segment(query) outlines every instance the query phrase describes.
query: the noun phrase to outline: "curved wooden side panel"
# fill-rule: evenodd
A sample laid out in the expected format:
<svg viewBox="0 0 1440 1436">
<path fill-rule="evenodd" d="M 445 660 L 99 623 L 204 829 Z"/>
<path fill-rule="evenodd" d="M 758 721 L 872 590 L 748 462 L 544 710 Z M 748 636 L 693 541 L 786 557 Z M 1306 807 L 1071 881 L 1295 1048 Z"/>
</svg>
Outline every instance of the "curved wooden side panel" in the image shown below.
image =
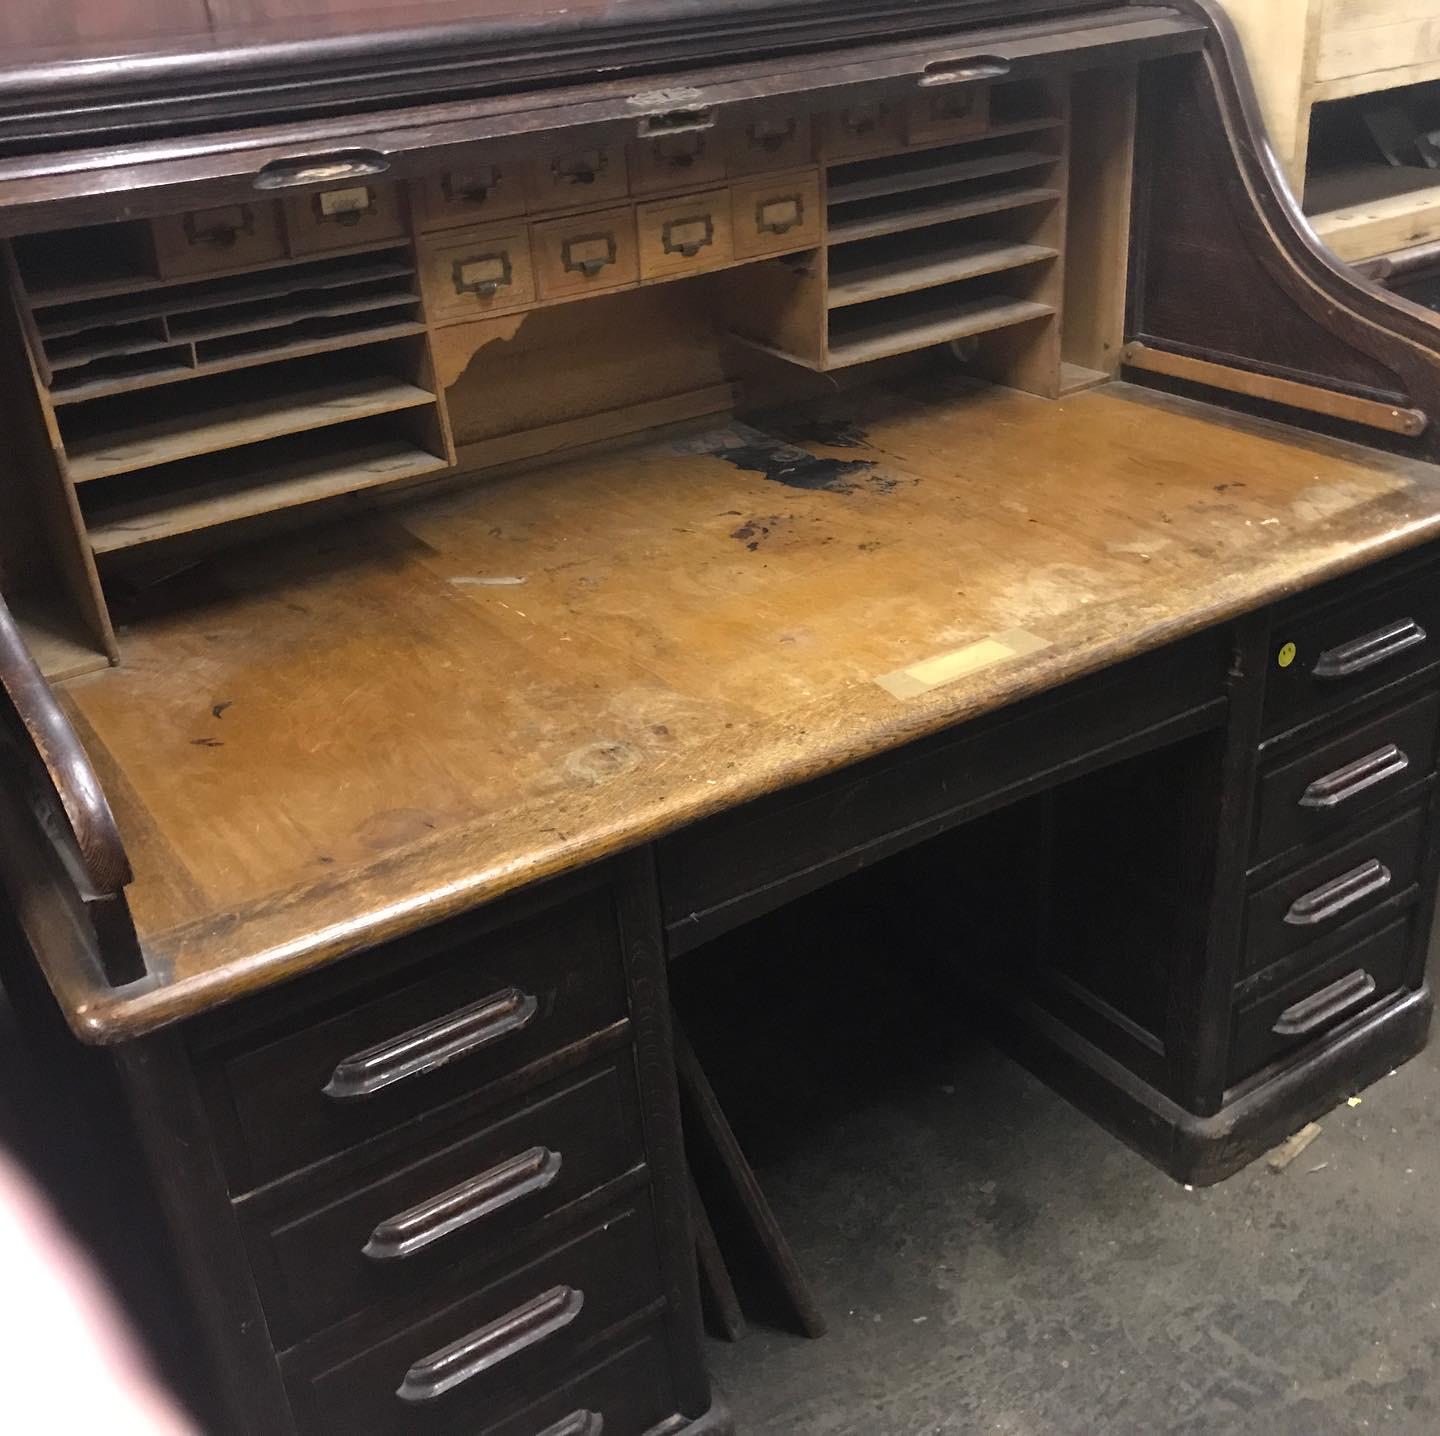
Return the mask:
<svg viewBox="0 0 1440 1436">
<path fill-rule="evenodd" d="M 1422 457 L 1440 460 L 1440 323 L 1434 314 L 1379 287 L 1338 260 L 1320 243 L 1298 205 L 1271 147 L 1239 41 L 1229 18 L 1212 0 L 1171 0 L 1177 8 L 1207 22 L 1210 29 L 1203 52 L 1151 65 L 1143 78 L 1128 333 L 1134 343 L 1232 369 L 1241 382 L 1214 386 L 1216 393 L 1244 391 L 1246 374 L 1287 381 L 1313 389 L 1315 402 L 1287 406 L 1286 417 Z M 1388 410 L 1416 411 L 1401 424 L 1356 424 L 1356 406 L 1327 404 L 1326 394 L 1337 394 Z M 1331 415 L 1333 423 L 1300 417 L 1306 411 Z M 1266 400 L 1265 385 L 1256 385 L 1258 401 Z"/>
<path fill-rule="evenodd" d="M 96 773 L 73 728 L 28 651 L 5 601 L 0 597 L 0 784 L 6 810 L 4 872 L 21 916 L 41 910 L 53 896 L 81 922 L 80 936 L 113 986 L 144 976 L 145 966 L 124 891 L 133 874 L 119 830 Z M 45 848 L 44 854 L 23 851 L 33 845 Z M 56 893 L 36 891 L 41 888 L 64 888 Z"/>
</svg>

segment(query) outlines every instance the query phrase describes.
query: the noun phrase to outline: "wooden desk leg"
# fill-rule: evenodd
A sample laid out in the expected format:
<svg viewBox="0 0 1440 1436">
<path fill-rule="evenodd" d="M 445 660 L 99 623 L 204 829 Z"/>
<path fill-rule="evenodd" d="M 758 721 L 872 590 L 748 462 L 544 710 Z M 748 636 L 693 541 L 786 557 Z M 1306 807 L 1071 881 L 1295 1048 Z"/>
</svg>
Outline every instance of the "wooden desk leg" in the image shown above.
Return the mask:
<svg viewBox="0 0 1440 1436">
<path fill-rule="evenodd" d="M 748 1335 L 748 1327 L 735 1289 L 713 1228 L 692 1174 L 690 1180 L 690 1202 L 692 1225 L 694 1229 L 697 1260 L 702 1289 L 726 1339 L 736 1343 Z"/>
<path fill-rule="evenodd" d="M 826 1324 L 807 1281 L 744 1154 L 679 1021 L 672 1015 L 677 1073 L 682 1100 L 696 1119 L 695 1136 L 702 1136 L 710 1145 L 769 1264 L 771 1273 L 806 1335 L 817 1338 L 825 1334 Z"/>
</svg>

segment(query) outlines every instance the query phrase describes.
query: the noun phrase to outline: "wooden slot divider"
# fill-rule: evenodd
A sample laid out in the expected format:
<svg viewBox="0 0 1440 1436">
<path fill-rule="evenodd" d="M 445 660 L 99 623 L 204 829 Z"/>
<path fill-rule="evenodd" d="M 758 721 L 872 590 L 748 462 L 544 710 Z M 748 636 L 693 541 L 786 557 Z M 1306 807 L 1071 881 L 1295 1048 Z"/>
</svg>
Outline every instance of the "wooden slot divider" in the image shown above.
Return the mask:
<svg viewBox="0 0 1440 1436">
<path fill-rule="evenodd" d="M 1051 166 L 1058 162 L 1060 156 L 1035 150 L 1017 150 L 996 155 L 904 169 L 829 184 L 829 204 L 834 206 L 1011 173 Z"/>
<path fill-rule="evenodd" d="M 1062 191 L 1052 187 L 1027 186 L 961 199 L 931 203 L 877 215 L 835 219 L 828 225 L 828 243 L 832 248 L 850 243 L 1053 202 L 1062 197 Z"/>
<path fill-rule="evenodd" d="M 831 332 L 827 367 L 834 370 L 1052 317 L 1057 313 L 1052 305 L 1004 296 L 990 296 L 931 308 L 922 313 L 898 312 L 883 306 L 873 319 L 837 336 Z"/>
<path fill-rule="evenodd" d="M 120 308 L 48 321 L 37 320 L 37 330 L 44 340 L 147 320 L 165 320 L 182 314 L 288 297 L 310 291 L 323 291 L 353 287 L 366 283 L 415 276 L 416 268 L 413 263 L 397 261 L 326 273 L 322 271 L 298 277 L 290 282 L 261 284 L 253 287 L 180 293 L 171 301 L 160 299 Z M 192 281 L 175 287 L 179 291 L 204 289 L 209 281 Z M 313 259 L 307 267 L 315 268 Z"/>
<path fill-rule="evenodd" d="M 207 413 L 185 413 L 120 432 L 87 437 L 67 445 L 67 463 L 74 483 L 85 483 L 201 455 L 434 403 L 436 396 L 422 388 L 387 376 L 371 376 L 282 395 L 221 406 Z"/>
<path fill-rule="evenodd" d="M 410 239 L 397 237 L 335 251 L 324 255 L 287 256 L 229 270 L 209 273 L 202 278 L 188 277 L 137 275 L 89 285 L 71 285 L 49 289 L 27 289 L 27 297 L 33 310 L 38 312 L 66 304 L 152 292 L 156 290 L 189 288 L 229 278 L 280 270 L 358 255 L 410 248 Z"/>
<path fill-rule="evenodd" d="M 258 313 L 247 319 L 207 324 L 192 330 L 182 329 L 177 332 L 177 338 L 196 343 L 238 335 L 281 330 L 310 320 L 322 318 L 340 318 L 355 314 L 386 310 L 419 303 L 419 294 L 412 291 L 405 293 L 381 294 L 350 300 L 342 300 L 327 304 L 309 304 L 293 310 L 279 310 Z"/>
<path fill-rule="evenodd" d="M 287 359 L 305 357 L 424 334 L 427 326 L 421 321 L 403 321 L 388 325 L 350 331 L 272 348 L 206 360 L 198 358 L 190 365 L 96 381 L 54 391 L 53 402 L 59 406 L 162 386 L 195 378 L 271 364 Z"/>
<path fill-rule="evenodd" d="M 394 438 L 368 442 L 321 457 L 278 465 L 268 470 L 263 480 L 238 487 L 233 476 L 198 485 L 168 501 L 147 500 L 98 511 L 88 530 L 95 554 L 104 555 L 215 526 L 419 477 L 449 467 L 448 459 L 427 452 L 405 439 Z"/>
<path fill-rule="evenodd" d="M 832 266 L 827 306 L 832 310 L 1053 260 L 1059 257 L 1060 250 L 1048 246 L 990 240 L 935 248 L 912 254 L 897 255 L 837 272 Z"/>
</svg>

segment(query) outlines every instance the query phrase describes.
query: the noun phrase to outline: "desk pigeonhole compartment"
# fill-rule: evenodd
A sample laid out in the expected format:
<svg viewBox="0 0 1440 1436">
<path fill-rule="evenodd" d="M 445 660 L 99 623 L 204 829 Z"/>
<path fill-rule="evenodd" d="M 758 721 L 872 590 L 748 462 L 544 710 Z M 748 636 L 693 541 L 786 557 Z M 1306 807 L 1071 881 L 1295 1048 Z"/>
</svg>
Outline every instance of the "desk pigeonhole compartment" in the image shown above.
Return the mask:
<svg viewBox="0 0 1440 1436">
<path fill-rule="evenodd" d="M 425 958 L 364 990 L 323 1000 L 323 981 L 311 989 L 316 1004 L 201 1060 L 202 1079 L 235 1194 L 266 1184 L 456 1101 L 482 1099 L 486 1088 L 627 1018 L 627 1001 L 613 894 L 607 885 L 595 885 L 528 918 L 491 930 L 457 927 Z"/>
<path fill-rule="evenodd" d="M 499 1276 L 442 1309 L 399 1319 L 377 1334 L 338 1330 L 293 1351 L 281 1361 L 303 1430 L 327 1436 L 404 1436 L 483 1432 L 510 1413 L 543 1398 L 565 1379 L 578 1354 L 590 1343 L 603 1340 L 626 1319 L 659 1313 L 663 1300 L 650 1201 L 644 1195 L 597 1218 L 553 1250 Z"/>
<path fill-rule="evenodd" d="M 1440 728 L 1440 693 L 1432 692 L 1308 746 L 1305 751 L 1263 771 L 1258 783 L 1257 812 L 1252 864 L 1256 866 L 1293 848 L 1330 839 L 1348 824 L 1430 777 L 1434 769 Z"/>
<path fill-rule="evenodd" d="M 1303 1049 L 1404 987 L 1413 952 L 1413 917 L 1408 914 L 1401 918 L 1237 1012 L 1232 1039 L 1230 1081 L 1239 1081 L 1289 1052 Z"/>
<path fill-rule="evenodd" d="M 643 1171 L 644 1153 L 632 1055 L 627 1047 L 604 1063 L 565 1078 L 500 1109 L 482 1122 L 447 1131 L 399 1166 L 387 1160 L 319 1187 L 307 1183 L 301 1195 L 267 1202 L 265 1195 L 240 1204 L 252 1262 L 272 1332 L 282 1346 L 372 1307 L 405 1302 L 462 1274 L 481 1271 L 521 1239 L 536 1239 L 575 1214 L 568 1208 L 621 1178 Z"/>
<path fill-rule="evenodd" d="M 1416 881 L 1422 865 L 1426 810 L 1417 806 L 1320 855 L 1254 893 L 1247 902 L 1243 972 L 1256 973 L 1290 953 L 1329 938 L 1351 924 L 1360 922 L 1382 905 L 1406 894 Z"/>
</svg>

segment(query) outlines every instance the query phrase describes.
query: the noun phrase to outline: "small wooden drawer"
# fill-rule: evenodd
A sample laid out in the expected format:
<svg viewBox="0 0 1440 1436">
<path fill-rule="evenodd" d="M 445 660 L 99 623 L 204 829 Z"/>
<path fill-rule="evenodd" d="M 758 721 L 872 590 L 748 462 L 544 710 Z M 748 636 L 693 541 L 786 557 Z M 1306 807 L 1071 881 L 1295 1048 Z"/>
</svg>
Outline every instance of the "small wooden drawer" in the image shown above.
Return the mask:
<svg viewBox="0 0 1440 1436">
<path fill-rule="evenodd" d="M 285 199 L 285 216 L 290 254 L 297 255 L 337 250 L 404 236 L 406 232 L 405 216 L 398 187 L 393 184 L 357 183 Z"/>
<path fill-rule="evenodd" d="M 1371 831 L 1327 852 L 1251 895 L 1247 904 L 1246 937 L 1243 968 L 1246 973 L 1258 972 L 1288 954 L 1325 939 L 1359 921 L 1391 899 L 1401 896 L 1415 883 L 1420 869 L 1425 828 L 1425 809 L 1415 808 Z"/>
<path fill-rule="evenodd" d="M 671 279 L 732 263 L 735 256 L 732 228 L 730 190 L 724 188 L 640 205 L 637 212 L 641 274 L 643 279 Z"/>
<path fill-rule="evenodd" d="M 427 238 L 421 245 L 420 259 L 427 310 L 432 321 L 463 320 L 510 312 L 534 304 L 536 294 L 528 229 L 523 225 L 505 224 L 450 231 Z"/>
<path fill-rule="evenodd" d="M 1265 723 L 1268 732 L 1277 732 L 1339 708 L 1440 661 L 1440 573 L 1431 565 L 1404 580 L 1369 592 L 1362 589 L 1347 601 L 1331 602 L 1311 614 L 1300 604 L 1278 615 L 1273 625 L 1265 697 Z"/>
<path fill-rule="evenodd" d="M 1304 1048 L 1406 985 L 1414 951 L 1412 919 L 1407 916 L 1330 958 L 1326 962 L 1236 1013 L 1232 1040 L 1230 1081 L 1240 1080 L 1290 1052 Z"/>
<path fill-rule="evenodd" d="M 509 1105 L 458 1135 L 452 1130 L 397 1170 L 392 1163 L 306 1193 L 304 1200 L 256 1213 L 254 1201 L 245 1206 L 247 1242 L 273 1334 L 283 1346 L 379 1303 L 415 1298 L 452 1272 L 481 1270 L 523 1234 L 544 1229 L 546 1218 L 643 1164 L 644 1155 L 632 1057 L 628 1048 L 611 1059 Z"/>
<path fill-rule="evenodd" d="M 278 203 L 270 200 L 218 206 L 154 220 L 152 228 L 158 273 L 167 278 L 242 268 L 285 258 L 286 250 Z"/>
<path fill-rule="evenodd" d="M 462 926 L 428 939 L 425 956 L 377 986 L 301 1012 L 228 1051 L 223 1048 L 201 1059 L 201 1077 L 234 1193 L 249 1190 L 359 1145 L 424 1114 L 480 1097 L 488 1085 L 624 1019 L 628 1007 L 611 889 L 597 886 L 526 919 L 492 931 Z"/>
<path fill-rule="evenodd" d="M 549 211 L 587 207 L 626 197 L 629 193 L 629 176 L 624 143 L 617 141 L 607 143 L 577 143 L 542 152 L 531 166 L 531 211 Z"/>
<path fill-rule="evenodd" d="M 1291 848 L 1328 839 L 1340 829 L 1409 786 L 1427 779 L 1434 770 L 1440 729 L 1440 693 L 1432 693 L 1307 748 L 1302 754 L 1264 772 L 1259 780 L 1255 837 L 1252 862 L 1256 865 Z"/>
<path fill-rule="evenodd" d="M 418 184 L 420 226 L 429 230 L 514 218 L 526 212 L 533 184 L 530 158 L 512 150 L 477 147 L 474 157 Z"/>
<path fill-rule="evenodd" d="M 412 1433 L 485 1432 L 570 1379 L 579 1350 L 617 1323 L 659 1301 L 662 1291 L 650 1203 L 643 1193 L 631 1203 L 592 1221 L 554 1250 L 480 1286 L 450 1305 L 365 1341 L 318 1338 L 310 1349 L 298 1348 L 282 1361 L 301 1430 L 338 1436 L 408 1436 Z M 339 1349 L 322 1355 L 321 1346 Z"/>
<path fill-rule="evenodd" d="M 630 154 L 632 191 L 637 195 L 688 189 L 722 182 L 726 175 L 726 149 L 724 136 L 718 129 L 692 131 L 634 142 Z"/>
<path fill-rule="evenodd" d="M 984 134 L 989 124 L 989 87 L 982 84 L 963 84 L 927 90 L 910 101 L 907 111 L 907 142 L 912 145 L 922 145 L 969 139 Z"/>
<path fill-rule="evenodd" d="M 736 258 L 746 259 L 818 246 L 822 237 L 822 221 L 818 172 L 812 168 L 781 174 L 767 175 L 738 182 L 732 187 L 734 252 Z"/>
<path fill-rule="evenodd" d="M 823 118 L 822 145 L 825 160 L 832 162 L 891 152 L 903 148 L 906 142 L 906 111 L 901 102 L 878 101 L 829 113 Z"/>
<path fill-rule="evenodd" d="M 628 206 L 537 223 L 532 228 L 532 242 L 539 294 L 546 299 L 570 298 L 622 288 L 637 283 L 640 275 L 634 207 Z"/>
<path fill-rule="evenodd" d="M 732 175 L 748 175 L 783 170 L 810 164 L 814 159 L 812 125 L 809 115 L 790 114 L 758 117 L 731 127 L 726 133 L 727 171 Z"/>
</svg>

